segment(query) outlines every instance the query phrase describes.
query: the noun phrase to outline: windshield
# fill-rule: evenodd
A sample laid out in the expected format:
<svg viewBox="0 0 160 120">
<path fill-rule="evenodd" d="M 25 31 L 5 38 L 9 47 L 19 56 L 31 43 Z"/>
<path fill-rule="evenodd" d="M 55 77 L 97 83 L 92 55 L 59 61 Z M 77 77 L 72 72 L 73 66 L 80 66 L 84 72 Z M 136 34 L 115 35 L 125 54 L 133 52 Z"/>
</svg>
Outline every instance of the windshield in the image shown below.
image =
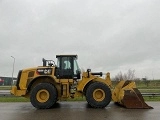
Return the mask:
<svg viewBox="0 0 160 120">
<path fill-rule="evenodd" d="M 78 70 L 80 73 L 80 71 L 76 58 L 74 58 L 74 74 L 78 74 L 77 73 Z"/>
</svg>

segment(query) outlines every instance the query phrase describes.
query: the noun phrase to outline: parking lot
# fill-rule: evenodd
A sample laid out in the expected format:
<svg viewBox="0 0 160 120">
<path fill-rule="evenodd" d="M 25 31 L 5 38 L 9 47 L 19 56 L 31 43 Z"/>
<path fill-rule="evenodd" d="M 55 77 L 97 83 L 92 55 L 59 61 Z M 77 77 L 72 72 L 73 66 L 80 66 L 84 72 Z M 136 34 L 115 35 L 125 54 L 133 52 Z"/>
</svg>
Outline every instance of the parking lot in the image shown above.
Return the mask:
<svg viewBox="0 0 160 120">
<path fill-rule="evenodd" d="M 113 103 L 112 102 L 104 109 L 94 109 L 89 107 L 87 103 L 88 102 L 61 102 L 57 104 L 55 108 L 49 109 L 37 109 L 33 107 L 30 103 L 31 102 L 22 102 L 20 103 L 0 103 L 0 114 L 1 120 L 55 120 L 53 119 L 58 120 L 151 120 L 151 119 L 155 120 L 159 120 L 159 118 L 160 102 L 148 102 L 149 105 L 153 107 L 155 108 L 153 109 L 127 109 L 117 106 Z"/>
</svg>

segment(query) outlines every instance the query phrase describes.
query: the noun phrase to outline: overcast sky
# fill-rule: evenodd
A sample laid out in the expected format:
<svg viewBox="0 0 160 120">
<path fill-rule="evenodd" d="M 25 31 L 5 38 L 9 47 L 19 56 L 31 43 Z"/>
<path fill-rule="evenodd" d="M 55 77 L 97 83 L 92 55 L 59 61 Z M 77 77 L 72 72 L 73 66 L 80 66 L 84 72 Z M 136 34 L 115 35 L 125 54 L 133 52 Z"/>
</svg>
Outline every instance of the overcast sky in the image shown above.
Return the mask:
<svg viewBox="0 0 160 120">
<path fill-rule="evenodd" d="M 77 54 L 80 67 L 84 69 L 90 68 L 94 71 L 110 72 L 113 78 L 120 71 L 124 73 L 129 69 L 135 70 L 136 76 L 140 78 L 147 76 L 150 79 L 156 79 L 160 78 L 160 4 L 160 0 L 0 0 L 0 76 L 12 76 L 12 70 L 13 60 L 12 56 L 16 58 L 14 76 L 16 77 L 18 72 L 20 69 L 42 65 L 42 58 L 51 59 L 56 61 L 55 54 Z"/>
</svg>

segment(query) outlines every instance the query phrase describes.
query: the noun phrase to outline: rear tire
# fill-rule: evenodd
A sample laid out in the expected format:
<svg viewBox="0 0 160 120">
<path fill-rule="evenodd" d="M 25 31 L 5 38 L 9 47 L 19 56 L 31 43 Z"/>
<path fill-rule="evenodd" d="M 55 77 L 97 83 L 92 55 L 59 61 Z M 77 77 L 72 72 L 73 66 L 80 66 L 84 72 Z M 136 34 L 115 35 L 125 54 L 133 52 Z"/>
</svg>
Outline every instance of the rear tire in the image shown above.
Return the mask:
<svg viewBox="0 0 160 120">
<path fill-rule="evenodd" d="M 56 103 L 57 99 L 57 91 L 56 89 L 52 84 L 48 83 L 40 83 L 36 86 L 35 86 L 31 92 L 30 97 L 31 104 L 35 107 L 39 109 L 46 109 L 50 108 Z"/>
<path fill-rule="evenodd" d="M 103 83 L 99 82 L 95 82 L 91 84 L 90 84 L 88 88 L 87 87 L 86 95 L 86 99 L 89 105 L 94 108 L 103 108 L 105 107 L 110 103 L 111 99 L 111 91 L 109 87 Z"/>
</svg>

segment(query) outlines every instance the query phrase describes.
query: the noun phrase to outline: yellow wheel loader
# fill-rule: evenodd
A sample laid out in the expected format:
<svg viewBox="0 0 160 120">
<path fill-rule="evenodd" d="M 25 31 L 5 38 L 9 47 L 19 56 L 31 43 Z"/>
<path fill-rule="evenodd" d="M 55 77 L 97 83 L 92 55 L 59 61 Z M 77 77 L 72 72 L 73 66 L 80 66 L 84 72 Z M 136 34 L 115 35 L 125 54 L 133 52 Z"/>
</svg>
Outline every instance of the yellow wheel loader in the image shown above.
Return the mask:
<svg viewBox="0 0 160 120">
<path fill-rule="evenodd" d="M 105 78 L 102 78 L 102 72 L 93 72 L 89 69 L 85 72 L 81 73 L 77 63 L 77 55 L 57 55 L 57 64 L 52 60 L 48 60 L 42 59 L 43 63 L 43 66 L 38 66 L 38 67 L 20 70 L 17 77 L 17 82 L 15 86 L 12 86 L 11 93 L 16 96 L 21 96 L 25 97 L 30 98 L 30 101 L 33 106 L 39 109 L 45 109 L 53 107 L 57 101 L 61 101 L 66 100 L 70 98 L 74 98 L 78 97 L 85 96 L 86 100 L 91 107 L 96 108 L 104 108 L 110 103 L 111 99 L 115 102 L 120 104 L 128 108 L 152 108 L 147 105 L 144 101 L 142 96 L 134 84 L 133 86 L 134 82 L 126 83 L 122 81 L 117 85 L 113 91 L 111 91 L 111 84 L 110 73 L 107 73 Z"/>
</svg>

